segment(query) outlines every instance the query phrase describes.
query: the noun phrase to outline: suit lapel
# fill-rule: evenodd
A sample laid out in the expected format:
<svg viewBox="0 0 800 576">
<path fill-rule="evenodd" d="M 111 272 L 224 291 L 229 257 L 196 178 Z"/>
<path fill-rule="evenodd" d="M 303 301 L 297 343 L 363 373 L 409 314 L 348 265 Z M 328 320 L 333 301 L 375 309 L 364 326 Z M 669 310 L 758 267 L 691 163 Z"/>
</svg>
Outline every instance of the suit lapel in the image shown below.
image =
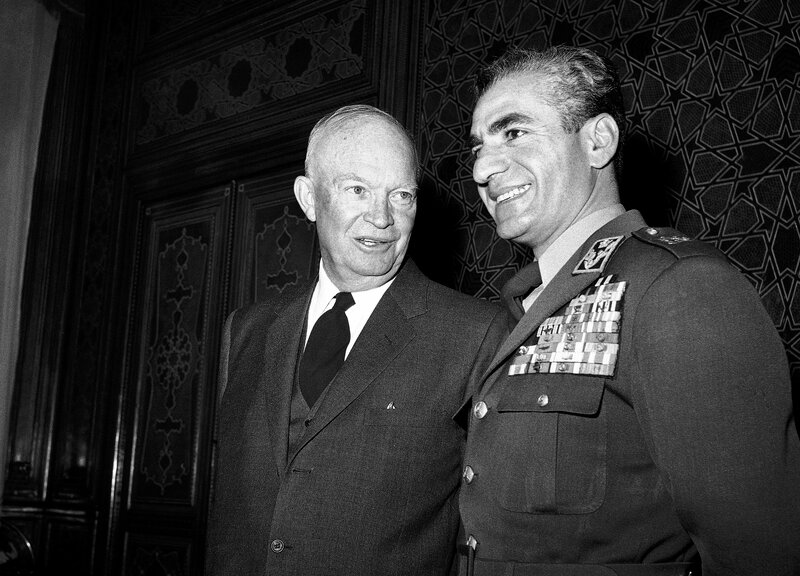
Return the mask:
<svg viewBox="0 0 800 576">
<path fill-rule="evenodd" d="M 264 368 L 261 372 L 259 389 L 264 391 L 263 400 L 268 422 L 269 433 L 279 474 L 283 476 L 287 459 L 291 396 L 294 383 L 299 349 L 305 326 L 305 319 L 314 285 L 306 294 L 291 301 L 279 315 L 270 328 L 264 346 Z"/>
<path fill-rule="evenodd" d="M 290 460 L 313 438 L 364 392 L 415 337 L 415 332 L 408 318 L 425 311 L 425 285 L 421 285 L 420 280 L 428 282 L 411 262 L 407 262 L 395 281 L 379 302 L 357 340 L 341 369 L 329 386 L 322 399 L 318 410 L 294 451 L 290 456 Z"/>
<path fill-rule="evenodd" d="M 556 312 L 600 277 L 600 272 L 573 274 L 573 269 L 598 239 L 611 236 L 626 235 L 646 225 L 639 212 L 634 210 L 624 213 L 599 229 L 574 253 L 547 286 L 514 328 L 495 356 L 487 371 L 487 375 L 493 372 L 523 345 L 539 327 L 544 320 Z"/>
</svg>

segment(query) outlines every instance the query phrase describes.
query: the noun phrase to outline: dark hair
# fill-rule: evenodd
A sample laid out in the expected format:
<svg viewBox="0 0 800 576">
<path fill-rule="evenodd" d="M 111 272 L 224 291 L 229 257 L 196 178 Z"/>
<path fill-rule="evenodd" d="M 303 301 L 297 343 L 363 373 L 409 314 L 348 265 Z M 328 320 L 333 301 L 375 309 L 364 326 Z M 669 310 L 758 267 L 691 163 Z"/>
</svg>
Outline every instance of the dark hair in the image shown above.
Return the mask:
<svg viewBox="0 0 800 576">
<path fill-rule="evenodd" d="M 534 73 L 542 76 L 545 100 L 559 112 L 563 129 L 569 133 L 577 132 L 587 120 L 601 113 L 608 113 L 617 123 L 619 130 L 619 140 L 614 162 L 617 174 L 622 170 L 622 153 L 626 132 L 626 118 L 620 85 L 615 66 L 608 58 L 601 56 L 589 49 L 565 46 L 555 46 L 541 51 L 512 48 L 495 61 L 479 70 L 475 80 L 476 101 L 496 82 L 514 73 Z"/>
</svg>

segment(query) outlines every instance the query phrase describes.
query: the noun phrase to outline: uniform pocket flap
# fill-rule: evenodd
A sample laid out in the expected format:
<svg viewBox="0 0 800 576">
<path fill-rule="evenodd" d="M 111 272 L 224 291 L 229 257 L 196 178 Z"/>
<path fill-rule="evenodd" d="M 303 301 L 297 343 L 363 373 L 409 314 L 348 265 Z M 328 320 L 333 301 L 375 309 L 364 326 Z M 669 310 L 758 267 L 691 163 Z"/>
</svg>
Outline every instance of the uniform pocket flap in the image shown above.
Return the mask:
<svg viewBox="0 0 800 576">
<path fill-rule="evenodd" d="M 537 375 L 513 377 L 509 379 L 501 396 L 497 408 L 497 412 L 556 412 L 577 414 L 590 416 L 598 413 L 605 387 L 603 379 L 580 376 L 549 377 L 543 378 Z"/>
</svg>

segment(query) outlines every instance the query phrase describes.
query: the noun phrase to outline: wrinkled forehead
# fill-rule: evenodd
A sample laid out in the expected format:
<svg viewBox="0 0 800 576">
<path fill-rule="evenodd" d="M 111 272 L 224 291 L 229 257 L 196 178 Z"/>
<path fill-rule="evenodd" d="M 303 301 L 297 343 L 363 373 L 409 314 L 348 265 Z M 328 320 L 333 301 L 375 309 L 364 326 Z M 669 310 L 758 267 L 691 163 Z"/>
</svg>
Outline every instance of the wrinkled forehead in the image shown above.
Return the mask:
<svg viewBox="0 0 800 576">
<path fill-rule="evenodd" d="M 343 149 L 360 149 L 369 150 L 379 153 L 390 151 L 394 154 L 402 154 L 413 157 L 412 145 L 407 135 L 390 121 L 377 116 L 359 116 L 335 120 L 323 128 L 314 142 L 310 143 L 309 156 L 317 161 Z"/>
<path fill-rule="evenodd" d="M 374 175 L 378 171 L 390 172 L 392 177 L 404 186 L 416 186 L 416 159 L 411 142 L 406 134 L 391 122 L 378 117 L 361 117 L 348 119 L 328 126 L 309 150 L 309 167 L 314 177 L 330 180 L 345 172 L 349 173 L 370 172 Z"/>
<path fill-rule="evenodd" d="M 368 146 L 372 145 L 389 144 L 398 149 L 410 148 L 411 144 L 406 135 L 396 126 L 388 120 L 377 116 L 359 116 L 333 120 L 324 127 L 318 137 L 316 146 L 323 149 L 343 145 L 363 145 Z"/>
</svg>

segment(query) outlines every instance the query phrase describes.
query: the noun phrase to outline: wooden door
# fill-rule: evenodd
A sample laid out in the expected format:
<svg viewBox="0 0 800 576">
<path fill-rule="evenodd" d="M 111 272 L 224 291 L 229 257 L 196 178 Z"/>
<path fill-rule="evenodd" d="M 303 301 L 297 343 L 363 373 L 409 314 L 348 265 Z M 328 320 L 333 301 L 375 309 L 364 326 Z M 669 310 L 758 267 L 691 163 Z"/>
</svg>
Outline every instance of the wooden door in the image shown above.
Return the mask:
<svg viewBox="0 0 800 576">
<path fill-rule="evenodd" d="M 217 383 L 219 338 L 225 317 L 233 308 L 272 297 L 290 286 L 313 280 L 318 262 L 315 231 L 295 202 L 292 190 L 294 171 L 286 170 L 273 175 L 246 179 L 199 191 L 190 190 L 167 200 L 149 193 L 137 203 L 139 219 L 132 301 L 130 355 L 135 362 L 126 381 L 127 411 L 120 454 L 130 454 L 118 462 L 123 478 L 119 500 L 122 505 L 117 522 L 123 576 L 162 570 L 167 573 L 202 573 L 204 536 L 213 468 L 214 415 L 219 394 Z"/>
</svg>

